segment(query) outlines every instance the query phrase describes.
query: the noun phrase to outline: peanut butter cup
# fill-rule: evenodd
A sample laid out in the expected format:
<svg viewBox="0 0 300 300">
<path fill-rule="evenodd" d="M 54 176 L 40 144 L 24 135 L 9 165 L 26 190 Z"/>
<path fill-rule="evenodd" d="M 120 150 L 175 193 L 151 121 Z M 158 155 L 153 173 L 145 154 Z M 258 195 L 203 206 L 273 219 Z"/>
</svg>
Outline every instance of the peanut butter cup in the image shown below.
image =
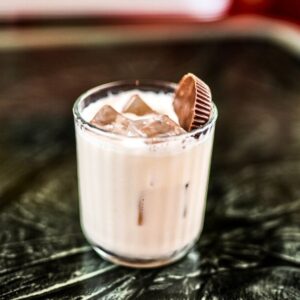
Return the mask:
<svg viewBox="0 0 300 300">
<path fill-rule="evenodd" d="M 179 83 L 176 91 L 173 106 L 174 104 L 174 109 L 178 117 L 180 125 L 186 130 L 189 131 L 196 129 L 204 125 L 209 120 L 212 107 L 211 96 L 210 88 L 201 80 L 193 74 L 189 73 L 182 77 Z"/>
</svg>

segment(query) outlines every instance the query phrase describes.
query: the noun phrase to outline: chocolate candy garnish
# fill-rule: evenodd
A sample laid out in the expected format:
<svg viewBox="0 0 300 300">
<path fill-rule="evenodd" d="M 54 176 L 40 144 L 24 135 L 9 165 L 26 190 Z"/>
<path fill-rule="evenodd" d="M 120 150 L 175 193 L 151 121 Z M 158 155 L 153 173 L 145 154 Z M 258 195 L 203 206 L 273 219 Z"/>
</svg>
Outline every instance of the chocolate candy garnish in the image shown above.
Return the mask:
<svg viewBox="0 0 300 300">
<path fill-rule="evenodd" d="M 201 127 L 208 122 L 211 112 L 212 108 L 211 93 L 209 87 L 201 80 L 193 74 L 189 73 L 184 75 L 180 81 L 177 88 L 173 105 L 174 105 L 174 109 L 178 117 L 180 125 L 187 131 L 190 131 Z"/>
</svg>

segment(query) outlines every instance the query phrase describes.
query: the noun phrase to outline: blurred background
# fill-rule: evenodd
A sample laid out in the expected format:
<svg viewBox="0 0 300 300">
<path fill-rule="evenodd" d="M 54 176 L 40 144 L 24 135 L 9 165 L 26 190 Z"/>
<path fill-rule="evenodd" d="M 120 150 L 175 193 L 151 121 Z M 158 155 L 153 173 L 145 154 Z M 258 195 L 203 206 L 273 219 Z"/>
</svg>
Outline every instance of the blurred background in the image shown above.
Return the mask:
<svg viewBox="0 0 300 300">
<path fill-rule="evenodd" d="M 102 18 L 130 18 L 126 21 L 145 21 L 145 18 L 166 20 L 170 21 L 171 18 L 199 21 L 197 22 L 220 19 L 239 14 L 254 14 L 298 22 L 300 17 L 300 6 L 299 1 L 295 0 L 209 0 L 174 0 L 170 1 L 164 0 L 159 1 L 139 0 L 117 0 L 105 1 L 89 0 L 83 1 L 59 0 L 45 1 L 33 0 L 29 1 L 19 0 L 14 0 L 10 1 L 3 1 L 0 5 L 0 15 L 2 20 L 12 23 L 33 20 L 68 18 L 94 18 L 98 21 Z"/>
<path fill-rule="evenodd" d="M 0 250 L 0 299 L 27 299 L 33 296 L 55 299 L 88 299 L 107 294 L 109 300 L 112 293 L 121 291 L 128 300 L 130 294 L 148 296 L 142 299 L 186 299 L 186 292 L 194 299 L 299 299 L 299 267 L 300 147 L 300 0 L 86 0 L 82 1 L 60 0 L 1 0 L 0 5 Z M 77 97 L 86 90 L 99 84 L 122 79 L 155 79 L 177 82 L 187 72 L 194 73 L 208 83 L 219 111 L 216 133 L 203 237 L 190 257 L 163 273 L 134 272 L 118 269 L 105 273 L 96 273 L 105 265 L 88 247 L 81 233 L 79 223 L 74 130 L 72 107 Z M 129 281 L 117 281 L 125 274 L 129 274 Z"/>
<path fill-rule="evenodd" d="M 6 76 L 0 80 L 6 87 L 2 89 L 2 93 L 11 93 L 9 104 L 5 100 L 5 109 L 0 110 L 0 116 L 6 117 L 7 105 L 21 114 L 29 113 L 33 108 L 27 110 L 19 104 L 20 99 L 13 94 L 21 93 L 23 101 L 44 113 L 57 113 L 61 109 L 67 112 L 77 95 L 85 89 L 106 81 L 127 78 L 157 78 L 177 81 L 184 72 L 193 71 L 208 80 L 205 69 L 211 67 L 222 59 L 219 52 L 219 57 L 207 58 L 216 51 L 205 50 L 205 55 L 200 51 L 215 42 L 219 43 L 216 49 L 220 50 L 225 40 L 250 40 L 270 42 L 286 49 L 297 56 L 300 52 L 300 2 L 296 0 L 169 0 L 152 1 L 146 0 L 113 0 L 107 1 L 87 0 L 83 1 L 59 0 L 46 1 L 42 0 L 13 0 L 0 2 L 0 70 L 5 70 Z M 7 90 L 7 83 L 20 83 L 18 90 Z M 240 52 L 237 46 L 233 46 L 230 57 Z M 186 50 L 181 53 L 176 45 L 187 45 Z M 197 48 L 199 53 L 194 52 L 188 53 L 188 46 Z M 64 78 L 57 86 L 55 74 Z M 186 66 L 179 66 L 177 60 L 185 62 Z M 46 101 L 36 101 L 40 97 Z M 52 84 L 58 89 L 51 89 Z M 62 97 L 64 101 L 56 101 Z M 202 54 L 204 61 L 200 62 Z"/>
</svg>

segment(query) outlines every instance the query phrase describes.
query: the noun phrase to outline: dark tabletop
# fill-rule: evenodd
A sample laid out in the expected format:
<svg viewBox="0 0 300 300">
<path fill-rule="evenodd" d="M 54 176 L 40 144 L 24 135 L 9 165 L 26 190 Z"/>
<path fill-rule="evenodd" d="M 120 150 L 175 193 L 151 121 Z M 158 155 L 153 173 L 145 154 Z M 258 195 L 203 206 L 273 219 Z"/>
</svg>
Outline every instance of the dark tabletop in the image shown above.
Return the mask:
<svg viewBox="0 0 300 300">
<path fill-rule="evenodd" d="M 69 46 L 38 49 L 1 49 L 0 55 L 0 299 L 213 299 L 300 299 L 300 57 L 269 41 L 251 39 L 213 40 L 204 40 L 121 44 Z M 210 85 L 219 110 L 211 172 L 204 231 L 199 242 L 185 258 L 171 266 L 152 270 L 137 270 L 118 267 L 103 260 L 95 254 L 82 235 L 79 223 L 75 148 L 71 107 L 77 96 L 90 87 L 117 79 L 150 78 L 177 81 L 185 72 L 195 72 Z"/>
</svg>

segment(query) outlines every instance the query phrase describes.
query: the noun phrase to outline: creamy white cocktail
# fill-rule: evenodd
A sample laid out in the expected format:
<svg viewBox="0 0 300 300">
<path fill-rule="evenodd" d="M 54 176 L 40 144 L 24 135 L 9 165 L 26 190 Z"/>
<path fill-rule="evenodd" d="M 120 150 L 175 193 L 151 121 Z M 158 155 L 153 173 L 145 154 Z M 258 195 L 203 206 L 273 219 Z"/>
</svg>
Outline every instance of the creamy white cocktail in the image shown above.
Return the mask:
<svg viewBox="0 0 300 300">
<path fill-rule="evenodd" d="M 174 85 L 166 83 L 119 83 L 97 87 L 81 96 L 74 107 L 76 130 L 81 222 L 84 233 L 94 247 L 103 257 L 120 264 L 139 267 L 152 267 L 169 263 L 182 257 L 198 238 L 203 225 L 207 189 L 216 115 L 216 108 L 213 106 L 211 115 L 206 125 L 191 132 L 187 132 L 178 125 L 178 119 L 173 107 Z M 135 106 L 130 107 L 129 101 L 137 97 L 143 100 L 145 114 L 135 114 Z M 100 110 L 105 113 L 100 116 L 101 122 L 95 117 Z M 106 108 L 113 108 L 107 115 Z"/>
</svg>

